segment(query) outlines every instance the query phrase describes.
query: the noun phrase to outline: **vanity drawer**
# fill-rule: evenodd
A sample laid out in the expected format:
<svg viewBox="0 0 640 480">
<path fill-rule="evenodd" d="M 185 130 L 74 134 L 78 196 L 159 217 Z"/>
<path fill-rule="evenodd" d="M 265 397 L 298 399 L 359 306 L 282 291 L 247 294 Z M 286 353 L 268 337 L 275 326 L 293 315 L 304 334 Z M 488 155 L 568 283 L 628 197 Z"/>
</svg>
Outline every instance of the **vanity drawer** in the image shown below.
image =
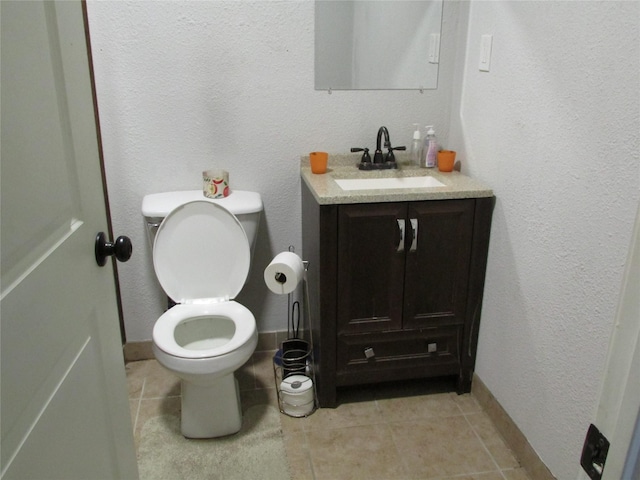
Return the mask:
<svg viewBox="0 0 640 480">
<path fill-rule="evenodd" d="M 361 334 L 339 335 L 337 339 L 337 385 L 345 385 L 430 376 L 458 374 L 460 365 L 459 353 L 462 331 L 461 326 L 448 326 L 436 328 L 404 331 L 392 331 Z"/>
</svg>

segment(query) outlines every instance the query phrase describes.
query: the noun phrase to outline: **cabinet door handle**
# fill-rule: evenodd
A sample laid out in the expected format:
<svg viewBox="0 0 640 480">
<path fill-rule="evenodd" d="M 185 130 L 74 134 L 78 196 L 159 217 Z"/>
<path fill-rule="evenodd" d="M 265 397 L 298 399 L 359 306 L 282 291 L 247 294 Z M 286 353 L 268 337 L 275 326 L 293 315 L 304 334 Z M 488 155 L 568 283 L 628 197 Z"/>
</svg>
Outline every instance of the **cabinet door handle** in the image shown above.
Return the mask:
<svg viewBox="0 0 640 480">
<path fill-rule="evenodd" d="M 413 217 L 410 221 L 412 229 L 412 241 L 410 249 L 411 252 L 415 252 L 417 250 L 418 234 L 418 219 Z"/>
<path fill-rule="evenodd" d="M 398 226 L 400 234 L 400 239 L 397 248 L 397 252 L 401 252 L 404 250 L 405 236 L 405 220 L 403 219 L 397 219 Z"/>
</svg>

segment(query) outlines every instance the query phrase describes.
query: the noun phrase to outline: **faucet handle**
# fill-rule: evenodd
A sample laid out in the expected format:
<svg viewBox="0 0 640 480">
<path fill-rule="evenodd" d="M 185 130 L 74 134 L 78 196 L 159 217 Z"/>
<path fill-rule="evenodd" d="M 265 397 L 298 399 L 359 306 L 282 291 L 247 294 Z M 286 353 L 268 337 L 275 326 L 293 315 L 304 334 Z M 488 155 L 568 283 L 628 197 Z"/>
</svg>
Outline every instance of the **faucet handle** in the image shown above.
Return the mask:
<svg viewBox="0 0 640 480">
<path fill-rule="evenodd" d="M 396 161 L 393 152 L 395 150 L 403 151 L 406 150 L 406 146 L 400 146 L 396 147 L 389 147 L 388 150 L 387 154 L 385 156 L 385 162 L 390 162 L 395 163 Z"/>
<path fill-rule="evenodd" d="M 352 149 L 351 147 L 351 152 L 355 153 L 356 152 L 364 152 L 361 159 L 361 163 L 371 163 L 371 158 L 369 154 L 369 150 L 370 149 L 366 148 L 353 147 Z"/>
</svg>

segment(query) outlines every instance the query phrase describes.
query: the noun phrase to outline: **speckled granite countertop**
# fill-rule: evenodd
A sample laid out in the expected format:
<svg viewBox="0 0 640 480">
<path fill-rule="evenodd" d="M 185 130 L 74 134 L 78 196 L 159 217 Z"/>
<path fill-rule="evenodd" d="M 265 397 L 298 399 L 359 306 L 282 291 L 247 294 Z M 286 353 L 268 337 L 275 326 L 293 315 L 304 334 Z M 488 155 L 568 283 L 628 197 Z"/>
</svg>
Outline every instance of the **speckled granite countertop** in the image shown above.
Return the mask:
<svg viewBox="0 0 640 480">
<path fill-rule="evenodd" d="M 489 197 L 493 196 L 492 190 L 480 182 L 456 171 L 448 173 L 441 172 L 436 168 L 421 168 L 410 163 L 406 154 L 395 153 L 400 168 L 391 170 L 361 171 L 357 167 L 362 154 L 330 155 L 326 174 L 313 174 L 309 165 L 309 160 L 308 156 L 301 157 L 300 169 L 302 178 L 320 205 L 337 204 L 368 203 L 404 201 L 436 200 Z M 380 178 L 426 176 L 433 177 L 445 185 L 444 187 L 387 189 L 353 190 L 344 190 L 335 182 L 334 178 L 342 179 Z"/>
</svg>

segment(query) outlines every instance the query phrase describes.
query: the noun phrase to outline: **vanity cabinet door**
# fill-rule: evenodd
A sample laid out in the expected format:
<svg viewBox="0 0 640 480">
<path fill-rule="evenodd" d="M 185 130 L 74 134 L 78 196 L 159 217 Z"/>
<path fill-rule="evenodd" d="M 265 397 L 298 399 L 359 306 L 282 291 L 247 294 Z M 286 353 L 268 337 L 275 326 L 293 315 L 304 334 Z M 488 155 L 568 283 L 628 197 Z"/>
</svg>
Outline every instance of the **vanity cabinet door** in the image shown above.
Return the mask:
<svg viewBox="0 0 640 480">
<path fill-rule="evenodd" d="M 403 288 L 405 273 L 405 240 L 402 236 L 402 227 L 407 211 L 407 203 L 382 203 L 378 204 L 360 204 L 340 205 L 338 212 L 337 293 L 337 334 L 395 330 L 402 328 L 403 300 Z"/>
<path fill-rule="evenodd" d="M 469 267 L 473 227 L 474 200 L 423 201 L 422 202 L 343 205 L 339 207 L 338 222 L 338 334 L 383 331 L 463 324 L 465 320 Z"/>
<path fill-rule="evenodd" d="M 442 325 L 461 325 L 465 322 L 474 215 L 475 200 L 458 200 L 414 202 L 408 204 L 408 222 L 417 225 L 416 238 L 407 249 L 405 276 L 403 328 L 427 328 Z"/>
</svg>

